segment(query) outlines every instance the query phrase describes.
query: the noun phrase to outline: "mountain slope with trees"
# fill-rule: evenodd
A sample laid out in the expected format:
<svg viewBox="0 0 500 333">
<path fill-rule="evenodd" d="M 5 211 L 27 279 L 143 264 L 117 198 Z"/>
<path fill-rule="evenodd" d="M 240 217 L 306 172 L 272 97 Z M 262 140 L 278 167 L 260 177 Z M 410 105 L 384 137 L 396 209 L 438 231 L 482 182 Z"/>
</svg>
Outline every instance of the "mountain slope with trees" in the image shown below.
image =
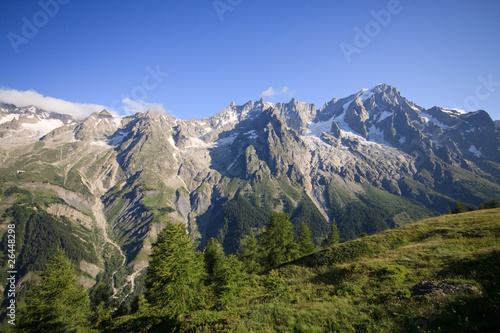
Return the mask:
<svg viewBox="0 0 500 333">
<path fill-rule="evenodd" d="M 266 243 L 261 241 L 257 256 L 265 268 L 252 273 L 249 266 L 231 256 L 226 257 L 217 241 L 212 239 L 207 243 L 203 255 L 195 250 L 181 225 L 168 224 L 155 243 L 148 278 L 149 294 L 138 299 L 134 313 L 102 321 L 96 331 L 115 332 L 159 332 L 175 330 L 181 332 L 206 331 L 300 331 L 363 331 L 398 332 L 443 331 L 466 332 L 472 331 L 493 332 L 499 326 L 500 280 L 497 273 L 500 268 L 500 208 L 441 216 L 347 242 L 336 244 L 281 264 L 273 265 L 267 260 Z M 64 280 L 73 282 L 53 289 L 51 293 L 58 292 L 62 288 L 74 288 L 74 278 L 67 276 L 71 270 L 66 269 L 54 270 L 55 262 L 68 267 L 69 261 L 58 252 L 42 275 L 44 279 L 65 275 Z M 37 311 L 46 305 L 37 301 L 44 285 L 37 285 L 30 294 L 30 307 L 23 309 L 23 316 Z M 449 288 L 422 296 L 416 287 L 424 284 Z M 182 298 L 189 293 L 196 293 L 190 300 L 198 300 L 191 307 Z M 274 224 L 287 221 L 287 215 L 274 215 Z M 190 257 L 187 261 L 176 260 L 173 266 L 166 263 L 165 258 L 185 258 Z M 188 283 L 180 283 L 174 278 L 181 270 Z M 283 240 L 287 239 L 286 233 L 273 235 Z M 191 269 L 197 265 L 206 267 L 196 272 Z M 90 312 L 88 299 L 83 304 L 88 308 L 82 314 Z M 62 302 L 58 306 L 68 309 L 70 305 Z M 155 288 L 170 290 L 164 294 Z M 89 330 L 91 323 L 85 322 Z"/>
<path fill-rule="evenodd" d="M 484 110 L 466 113 L 438 107 L 426 109 L 404 98 L 396 88 L 381 84 L 340 99 L 335 98 L 320 107 L 293 99 L 286 103 L 270 103 L 264 100 L 229 106 L 210 118 L 183 120 L 164 113 L 146 112 L 119 118 L 104 110 L 80 120 L 34 108 L 0 104 L 0 210 L 3 226 L 14 220 L 14 205 L 25 211 L 36 211 L 26 228 L 19 224 L 20 236 L 39 242 L 40 251 L 28 247 L 20 248 L 23 275 L 18 279 L 28 285 L 49 257 L 52 239 L 47 230 L 54 230 L 80 273 L 79 282 L 94 292 L 102 283 L 110 290 L 124 314 L 133 307 L 132 300 L 143 291 L 150 254 L 159 234 L 169 221 L 183 224 L 200 251 L 211 237 L 221 244 L 226 255 L 239 253 L 252 232 L 259 240 L 274 211 L 288 214 L 295 236 L 303 223 L 308 227 L 314 244 L 319 247 L 334 225 L 344 241 L 406 225 L 420 219 L 443 214 L 459 200 L 467 207 L 477 207 L 486 201 L 500 199 L 500 130 Z M 250 252 L 246 258 L 257 266 L 261 264 Z"/>
</svg>

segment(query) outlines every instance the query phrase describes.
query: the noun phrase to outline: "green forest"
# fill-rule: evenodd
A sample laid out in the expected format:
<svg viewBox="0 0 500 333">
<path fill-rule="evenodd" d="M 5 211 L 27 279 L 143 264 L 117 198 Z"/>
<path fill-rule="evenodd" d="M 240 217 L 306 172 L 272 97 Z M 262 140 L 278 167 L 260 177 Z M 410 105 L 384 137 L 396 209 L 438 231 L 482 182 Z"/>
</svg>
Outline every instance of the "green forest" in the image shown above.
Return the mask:
<svg viewBox="0 0 500 333">
<path fill-rule="evenodd" d="M 41 280 L 27 293 L 26 305 L 19 311 L 17 331 L 22 332 L 302 332 L 352 332 L 361 331 L 396 332 L 447 331 L 452 332 L 495 331 L 500 323 L 500 279 L 497 274 L 500 268 L 500 209 L 487 209 L 496 203 L 489 203 L 480 211 L 460 212 L 456 208 L 452 213 L 391 230 L 341 243 L 335 223 L 318 247 L 313 243 L 308 225 L 302 222 L 297 230 L 290 221 L 290 214 L 273 212 L 258 238 L 251 227 L 236 255 L 226 255 L 219 240 L 212 238 L 205 243 L 203 251 L 199 251 L 182 224 L 167 223 L 154 242 L 145 279 L 146 293 L 136 298 L 129 313 L 118 313 L 109 298 L 109 287 L 103 284 L 89 296 L 76 282 L 76 271 L 71 259 L 75 249 L 66 250 L 66 244 L 56 244 L 54 252 L 44 264 Z M 412 295 L 411 287 L 423 279 L 454 284 L 465 283 L 477 288 L 477 293 L 437 297 Z M 16 210 L 27 222 L 35 218 L 19 206 Z"/>
</svg>

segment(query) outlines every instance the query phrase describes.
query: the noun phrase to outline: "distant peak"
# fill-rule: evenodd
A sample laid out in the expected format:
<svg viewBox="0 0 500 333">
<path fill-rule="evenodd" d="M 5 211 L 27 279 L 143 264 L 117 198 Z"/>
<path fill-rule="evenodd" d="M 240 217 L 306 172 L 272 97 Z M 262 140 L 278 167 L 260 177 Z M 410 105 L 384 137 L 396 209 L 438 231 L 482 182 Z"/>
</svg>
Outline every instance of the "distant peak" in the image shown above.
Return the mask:
<svg viewBox="0 0 500 333">
<path fill-rule="evenodd" d="M 397 90 L 392 86 L 384 83 L 380 83 L 370 89 L 372 91 L 376 91 L 378 92 L 390 90 Z"/>
<path fill-rule="evenodd" d="M 109 118 L 107 117 L 113 118 L 113 116 L 108 110 L 104 109 L 98 113 L 98 116 L 102 118 L 104 117 Z"/>
</svg>

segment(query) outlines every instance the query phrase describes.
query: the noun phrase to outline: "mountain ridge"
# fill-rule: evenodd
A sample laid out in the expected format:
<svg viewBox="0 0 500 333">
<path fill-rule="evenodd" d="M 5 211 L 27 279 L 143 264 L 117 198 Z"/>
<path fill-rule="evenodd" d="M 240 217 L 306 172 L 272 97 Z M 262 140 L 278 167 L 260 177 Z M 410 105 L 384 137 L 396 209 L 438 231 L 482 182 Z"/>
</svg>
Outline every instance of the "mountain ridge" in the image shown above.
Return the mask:
<svg viewBox="0 0 500 333">
<path fill-rule="evenodd" d="M 131 286 L 139 271 L 147 264 L 147 256 L 158 232 L 168 220 L 186 224 L 191 235 L 202 246 L 208 238 L 215 237 L 222 243 L 227 253 L 239 251 L 241 240 L 252 230 L 259 232 L 272 211 L 279 210 L 289 213 L 296 228 L 304 221 L 308 226 L 317 245 L 328 232 L 330 223 L 335 220 L 344 239 L 353 239 L 363 232 L 371 234 L 444 212 L 458 200 L 476 206 L 487 200 L 500 198 L 500 130 L 485 111 L 467 113 L 436 107 L 425 109 L 404 98 L 396 88 L 381 84 L 340 99 L 334 98 L 318 109 L 312 104 L 291 99 L 288 103 L 269 103 L 263 99 L 239 105 L 233 103 L 212 117 L 187 120 L 156 112 L 147 112 L 119 118 L 104 110 L 79 121 L 28 107 L 22 108 L 0 104 L 0 181 L 5 190 L 14 186 L 31 191 L 52 191 L 68 205 L 90 215 L 94 222 L 91 230 L 85 232 L 102 261 L 101 266 L 118 267 L 122 260 L 119 249 L 126 258 L 125 265 L 119 272 L 110 268 L 95 281 L 111 278 L 116 292 L 122 284 Z M 29 128 L 26 118 L 41 125 L 44 121 L 61 122 L 59 127 Z M 110 250 L 114 257 L 106 257 L 106 249 L 98 243 L 108 238 L 119 247 Z M 58 213 L 71 212 L 59 206 Z M 90 240 L 92 232 L 100 237 Z M 75 220 L 74 212 L 67 218 Z"/>
</svg>

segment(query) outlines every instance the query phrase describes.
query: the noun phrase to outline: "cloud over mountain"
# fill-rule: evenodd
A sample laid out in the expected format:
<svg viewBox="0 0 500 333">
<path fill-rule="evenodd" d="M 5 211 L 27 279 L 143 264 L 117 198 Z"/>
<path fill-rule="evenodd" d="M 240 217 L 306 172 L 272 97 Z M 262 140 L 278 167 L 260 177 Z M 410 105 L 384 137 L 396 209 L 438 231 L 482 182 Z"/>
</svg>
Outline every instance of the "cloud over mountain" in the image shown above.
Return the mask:
<svg viewBox="0 0 500 333">
<path fill-rule="evenodd" d="M 77 119 L 82 119 L 91 114 L 105 109 L 105 107 L 101 105 L 76 103 L 45 96 L 33 90 L 27 91 L 21 91 L 13 89 L 0 89 L 0 100 L 6 103 L 13 104 L 19 107 L 33 105 L 48 111 L 70 115 Z"/>
<path fill-rule="evenodd" d="M 289 91 L 291 90 L 286 86 L 283 87 L 283 88 L 276 90 L 272 87 L 270 87 L 266 90 L 261 93 L 260 96 L 261 97 L 271 97 L 278 96 L 289 97 L 293 95 L 293 91 Z"/>
</svg>

